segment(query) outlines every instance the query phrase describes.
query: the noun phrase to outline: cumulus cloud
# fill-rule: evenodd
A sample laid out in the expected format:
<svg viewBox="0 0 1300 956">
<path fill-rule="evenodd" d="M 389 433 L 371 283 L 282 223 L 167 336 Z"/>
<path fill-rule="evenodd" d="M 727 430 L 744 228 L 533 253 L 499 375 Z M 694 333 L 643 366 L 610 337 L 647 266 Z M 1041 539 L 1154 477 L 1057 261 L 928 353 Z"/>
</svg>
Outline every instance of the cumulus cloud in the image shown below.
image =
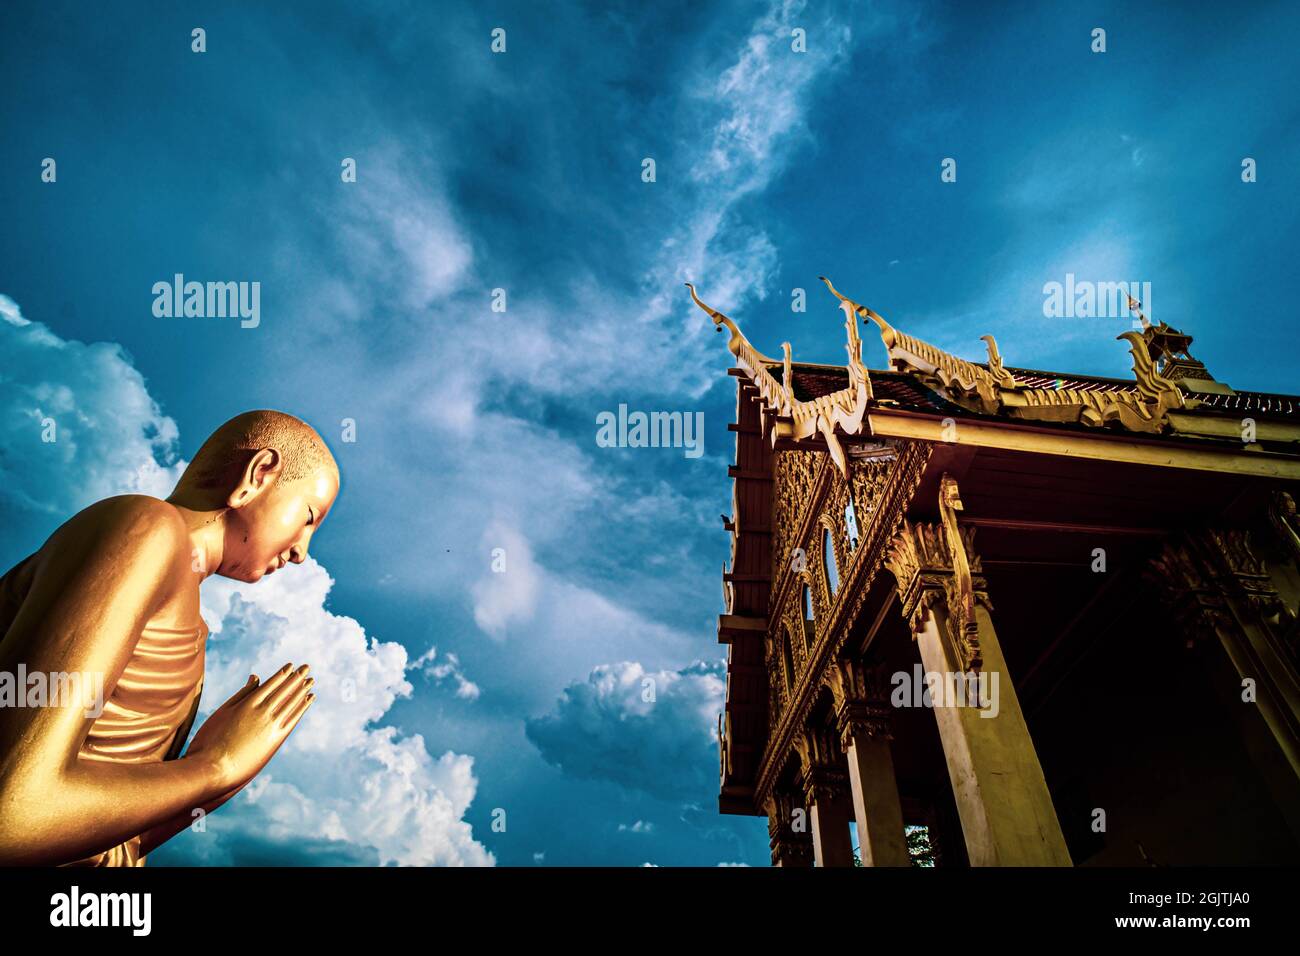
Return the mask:
<svg viewBox="0 0 1300 956">
<path fill-rule="evenodd" d="M 481 693 L 481 689 L 463 673 L 458 656 L 454 653 L 446 653 L 439 659 L 437 648 L 432 647 L 412 663 L 409 669 L 418 669 L 427 679 L 439 684 L 449 680 L 456 686 L 455 695 L 460 698 L 471 700 L 477 700 Z"/>
<path fill-rule="evenodd" d="M 724 663 L 698 661 L 678 671 L 647 672 L 638 662 L 624 662 L 597 666 L 584 681 L 568 685 L 550 713 L 526 721 L 526 735 L 547 761 L 574 777 L 609 781 L 665 799 L 680 801 L 699 799 L 716 787 L 716 717 L 724 702 Z"/>
<path fill-rule="evenodd" d="M 178 429 L 173 419 L 163 414 L 128 356 L 117 344 L 68 341 L 55 334 L 42 323 L 25 318 L 12 298 L 0 295 L 0 352 L 5 358 L 4 374 L 0 376 L 0 506 L 65 517 L 106 496 L 128 492 L 167 496 L 184 467 L 177 454 Z"/>
<path fill-rule="evenodd" d="M 421 734 L 403 735 L 396 727 L 377 724 L 397 699 L 413 694 L 406 671 L 432 663 L 428 655 L 409 663 L 403 646 L 371 637 L 357 621 L 324 608 L 333 581 L 322 566 L 310 559 L 253 585 L 212 577 L 204 585 L 203 608 L 210 630 L 203 717 L 242 686 L 250 672 L 265 678 L 286 662 L 310 664 L 318 698 L 279 753 L 252 785 L 212 819 L 206 832 L 187 841 L 186 851 L 221 861 L 231 836 L 246 839 L 258 833 L 263 840 L 290 848 L 300 842 L 341 841 L 352 852 L 366 851 L 381 865 L 491 865 L 494 861 L 462 819 L 477 790 L 472 757 L 448 751 L 435 760 L 427 751 Z"/>
</svg>

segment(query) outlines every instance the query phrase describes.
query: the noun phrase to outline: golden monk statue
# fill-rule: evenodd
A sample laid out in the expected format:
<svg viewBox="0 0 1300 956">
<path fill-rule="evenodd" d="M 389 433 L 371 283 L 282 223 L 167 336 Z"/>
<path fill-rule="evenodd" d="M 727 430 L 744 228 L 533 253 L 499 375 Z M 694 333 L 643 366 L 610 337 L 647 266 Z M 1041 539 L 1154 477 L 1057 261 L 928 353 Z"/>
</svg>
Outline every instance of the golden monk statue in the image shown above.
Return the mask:
<svg viewBox="0 0 1300 956">
<path fill-rule="evenodd" d="M 207 630 L 200 615 L 200 582 L 211 573 L 250 583 L 306 556 L 312 536 L 334 503 L 340 482 L 336 463 L 321 437 L 306 423 L 277 411 L 252 411 L 226 422 L 203 444 L 167 500 L 131 494 L 102 500 L 71 517 L 36 552 L 0 578 L 0 680 L 9 695 L 0 698 L 0 865 L 142 865 L 148 853 L 193 822 L 200 807 L 207 814 L 232 797 L 265 766 L 313 702 L 308 668 L 286 665 L 263 683 L 255 676 L 205 721 L 180 757 L 199 705 Z M 103 689 L 97 706 L 66 692 L 71 674 Z"/>
</svg>

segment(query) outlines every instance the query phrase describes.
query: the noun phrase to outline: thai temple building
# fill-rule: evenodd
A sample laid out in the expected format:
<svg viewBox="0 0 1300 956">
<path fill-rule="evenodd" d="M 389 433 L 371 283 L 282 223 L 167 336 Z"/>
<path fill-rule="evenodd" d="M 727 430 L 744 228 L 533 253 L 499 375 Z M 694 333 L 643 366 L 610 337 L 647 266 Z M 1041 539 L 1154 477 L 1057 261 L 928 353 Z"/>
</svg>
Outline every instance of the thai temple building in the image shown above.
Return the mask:
<svg viewBox="0 0 1300 956">
<path fill-rule="evenodd" d="M 845 313 L 846 365 L 803 364 L 760 354 L 731 319 L 690 295 L 727 334 L 737 392 L 732 510 L 723 520 L 732 545 L 717 636 L 728 658 L 725 712 L 719 719 L 721 813 L 766 816 L 774 866 L 1156 866 L 1291 863 L 1300 858 L 1300 463 L 1300 397 L 1239 390 L 1219 381 L 1190 353 L 1191 335 L 1147 320 L 1118 337 L 1132 356 L 1132 379 L 1102 378 L 1006 365 L 991 334 L 979 361 L 957 357 L 905 333 L 824 281 Z M 878 331 L 889 354 L 887 371 L 864 367 L 858 321 Z"/>
</svg>

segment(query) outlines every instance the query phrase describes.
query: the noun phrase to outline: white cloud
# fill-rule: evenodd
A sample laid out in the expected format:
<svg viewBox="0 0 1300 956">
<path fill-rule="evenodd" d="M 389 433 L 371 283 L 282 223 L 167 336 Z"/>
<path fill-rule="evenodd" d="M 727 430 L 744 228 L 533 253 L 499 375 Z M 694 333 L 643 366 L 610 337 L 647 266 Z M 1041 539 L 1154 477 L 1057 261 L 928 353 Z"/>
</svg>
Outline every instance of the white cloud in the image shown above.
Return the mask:
<svg viewBox="0 0 1300 956">
<path fill-rule="evenodd" d="M 713 131 L 711 147 L 692 175 L 704 184 L 729 186 L 733 198 L 766 185 L 779 169 L 780 151 L 789 149 L 792 132 L 804 132 L 805 99 L 814 80 L 838 68 L 848 49 L 850 28 L 833 17 L 805 17 L 806 3 L 800 0 L 772 3 L 767 12 L 754 22 L 735 63 L 723 72 L 716 82 L 697 90 L 697 96 L 722 106 L 722 114 Z M 806 28 L 810 41 L 809 53 L 795 53 L 790 29 L 797 24 Z"/>
<path fill-rule="evenodd" d="M 6 359 L 0 381 L 0 499 L 32 511 L 67 517 L 97 500 L 114 494 L 140 493 L 166 497 L 185 466 L 177 457 L 177 425 L 163 414 L 125 352 L 115 343 L 86 344 L 60 338 L 41 323 L 25 319 L 14 300 L 3 295 L 0 299 L 0 352 Z"/>
<path fill-rule="evenodd" d="M 401 645 L 372 638 L 356 620 L 329 612 L 324 605 L 333 582 L 323 567 L 312 558 L 254 586 L 214 577 L 204 586 L 204 613 L 211 629 L 204 696 L 205 715 L 240 688 L 251 672 L 265 678 L 286 662 L 310 664 L 317 699 L 244 802 L 238 797 L 212 819 L 207 832 L 190 841 L 201 855 L 220 853 L 223 839 L 259 834 L 263 839 L 292 846 L 295 841 L 342 840 L 355 850 L 372 849 L 381 865 L 490 865 L 494 858 L 476 841 L 463 817 L 477 790 L 472 757 L 448 752 L 434 760 L 419 734 L 403 735 L 396 727 L 379 724 L 396 699 L 412 695 L 406 651 Z"/>
<path fill-rule="evenodd" d="M 344 186 L 341 198 L 319 207 L 320 215 L 329 220 L 344 260 L 351 268 L 354 277 L 401 295 L 401 306 L 421 310 L 452 295 L 471 276 L 473 250 L 437 180 L 437 170 L 428 168 L 419 150 L 392 144 L 359 161 L 357 183 Z M 325 290 L 340 308 L 344 317 L 367 319 L 360 300 L 345 284 Z"/>
<path fill-rule="evenodd" d="M 577 778 L 606 780 L 665 799 L 687 801 L 698 799 L 716 787 L 716 719 L 724 701 L 723 663 L 700 661 L 678 671 L 647 672 L 638 662 L 622 662 L 595 667 L 585 682 L 569 684 L 549 714 L 526 721 L 526 734 L 547 761 Z"/>
<path fill-rule="evenodd" d="M 6 295 L 0 294 L 0 317 L 14 325 L 19 326 L 25 326 L 30 324 L 30 321 L 24 318 L 18 305 L 13 299 Z"/>
<path fill-rule="evenodd" d="M 689 84 L 695 106 L 705 118 L 703 128 L 682 131 L 683 138 L 710 144 L 691 166 L 690 177 L 696 189 L 677 220 L 683 224 L 663 238 L 658 258 L 642 283 L 652 293 L 639 318 L 657 324 L 671 315 L 681 316 L 681 329 L 669 336 L 679 343 L 673 354 L 663 356 L 658 373 L 664 381 L 698 396 L 714 384 L 717 345 L 707 333 L 713 327 L 683 295 L 683 282 L 696 282 L 705 301 L 725 311 L 752 299 L 764 300 L 778 264 L 778 250 L 764 228 L 738 220 L 733 213 L 743 198 L 767 187 L 785 168 L 794 149 L 808 138 L 805 117 L 816 83 L 841 69 L 846 61 L 852 32 L 832 14 L 806 14 L 804 0 L 778 0 L 752 23 L 733 63 L 715 79 L 706 72 Z M 797 23 L 806 28 L 811 44 L 806 54 L 791 50 L 790 28 Z M 692 361 L 682 361 L 685 350 Z"/>
<path fill-rule="evenodd" d="M 437 647 L 432 647 L 413 662 L 408 669 L 419 669 L 427 679 L 439 684 L 450 679 L 456 686 L 455 696 L 473 701 L 479 698 L 481 691 L 478 685 L 468 679 L 461 669 L 459 658 L 455 653 L 446 653 L 439 662 Z"/>
<path fill-rule="evenodd" d="M 369 317 L 361 302 L 397 300 L 415 311 L 433 305 L 429 322 L 412 330 L 411 352 L 421 379 L 392 386 L 403 402 L 430 409 L 441 423 L 469 436 L 479 408 L 502 380 L 561 397 L 608 392 L 611 384 L 625 381 L 628 359 L 635 356 L 639 379 L 657 390 L 699 396 L 716 383 L 719 348 L 707 319 L 690 302 L 682 283 L 695 280 L 710 301 L 731 308 L 750 298 L 765 299 L 779 257 L 768 232 L 733 216 L 739 202 L 780 175 L 797 145 L 807 141 L 806 115 L 815 86 L 847 62 L 851 30 L 832 13 L 805 10 L 804 2 L 777 2 L 749 24 L 732 57 L 683 81 L 690 108 L 662 136 L 668 144 L 664 162 L 677 170 L 681 189 L 663 186 L 665 213 L 654 221 L 628 224 L 650 255 L 634 264 L 631 279 L 578 269 L 566 283 L 526 293 L 511 288 L 507 314 L 488 312 L 490 289 L 510 284 L 505 278 L 476 274 L 472 238 L 461 229 L 441 169 L 421 158 L 437 151 L 409 145 L 399 136 L 358 167 L 358 182 L 317 208 L 322 222 L 339 237 L 353 289 L 345 294 L 319 282 L 317 313 L 336 313 L 364 324 Z M 796 21 L 807 25 L 812 42 L 806 55 L 790 50 L 789 26 Z M 429 356 L 457 356 L 429 375 Z"/>
<path fill-rule="evenodd" d="M 479 627 L 491 637 L 503 638 L 510 624 L 530 621 L 535 612 L 541 572 L 533 560 L 530 545 L 517 528 L 505 522 L 497 520 L 492 522 L 485 531 L 482 540 L 482 552 L 491 555 L 491 561 L 484 561 L 482 575 L 471 588 L 474 604 L 474 618 Z"/>
</svg>

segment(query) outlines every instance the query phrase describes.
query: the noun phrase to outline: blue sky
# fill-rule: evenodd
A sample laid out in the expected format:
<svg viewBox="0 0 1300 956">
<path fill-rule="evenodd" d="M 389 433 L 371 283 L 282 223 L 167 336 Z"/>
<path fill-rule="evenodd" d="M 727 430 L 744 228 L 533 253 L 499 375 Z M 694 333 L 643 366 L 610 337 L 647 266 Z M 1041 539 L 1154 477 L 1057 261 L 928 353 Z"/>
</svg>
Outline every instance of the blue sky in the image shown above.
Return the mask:
<svg viewBox="0 0 1300 956">
<path fill-rule="evenodd" d="M 1065 279 L 1151 282 L 1151 313 L 1195 335 L 1194 354 L 1235 387 L 1294 392 L 1299 67 L 1293 54 L 1300 13 L 1284 4 L 1212 5 L 755 3 L 124 4 L 107 18 L 80 3 L 17 3 L 0 8 L 0 414 L 0 564 L 19 561 L 77 507 L 122 490 L 160 493 L 215 425 L 249 407 L 283 408 L 314 423 L 334 449 L 343 470 L 343 494 L 305 564 L 252 589 L 216 581 L 204 593 L 213 633 L 204 706 L 215 707 L 251 668 L 309 659 L 327 691 L 258 786 L 153 857 L 155 863 L 332 862 L 667 865 L 768 862 L 765 821 L 717 815 L 714 723 L 724 688 L 716 630 L 734 391 L 723 341 L 684 295 L 687 279 L 771 355 L 788 337 L 799 360 L 842 362 L 842 315 L 816 281 L 820 273 L 903 328 L 967 357 L 982 358 L 981 334 L 995 333 L 1007 365 L 1127 376 L 1123 319 L 1043 318 L 1043 284 Z M 597 447 L 595 415 L 618 408 L 705 412 L 705 454 Z M 153 316 L 151 286 L 180 272 L 193 279 L 261 282 L 261 323 Z M 60 422 L 59 442 L 39 441 L 44 416 Z M 883 347 L 865 332 L 868 364 L 882 366 Z M 807 288 L 808 312 L 789 310 L 793 288 Z M 1242 158 L 1257 160 L 1258 182 L 1241 182 Z M 940 182 L 943 158 L 957 159 L 957 182 Z M 343 158 L 356 158 L 357 183 L 340 181 Z M 207 52 L 191 52 L 192 28 L 207 30 Z M 1107 52 L 1091 52 L 1093 27 L 1107 30 Z M 43 158 L 57 160 L 57 182 L 40 181 Z M 807 30 L 807 53 L 791 50 L 792 28 Z M 342 419 L 356 420 L 357 442 L 340 442 Z M 507 312 L 492 312 L 492 289 L 507 290 Z M 489 49 L 495 27 L 506 29 L 506 53 Z M 491 571 L 494 548 L 505 549 L 506 573 Z M 641 181 L 644 158 L 656 160 L 656 182 Z"/>
</svg>

